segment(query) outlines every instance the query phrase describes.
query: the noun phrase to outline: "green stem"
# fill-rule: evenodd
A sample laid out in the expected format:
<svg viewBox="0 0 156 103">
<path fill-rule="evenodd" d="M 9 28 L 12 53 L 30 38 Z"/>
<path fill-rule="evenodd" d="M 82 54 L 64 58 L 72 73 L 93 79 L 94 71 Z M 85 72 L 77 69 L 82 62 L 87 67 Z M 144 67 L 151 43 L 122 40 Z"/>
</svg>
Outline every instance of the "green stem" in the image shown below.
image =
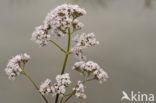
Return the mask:
<svg viewBox="0 0 156 103">
<path fill-rule="evenodd" d="M 89 78 L 91 79 L 87 79 L 87 81 L 91 81 L 96 79 L 94 78 Z"/>
<path fill-rule="evenodd" d="M 68 45 L 65 57 L 64 62 L 62 69 L 61 74 L 64 74 L 67 62 L 69 54 L 70 54 L 69 49 L 70 51 L 70 46 L 71 36 L 70 27 L 68 30 Z M 59 94 L 56 95 L 55 103 L 57 103 L 58 102 Z"/>
<path fill-rule="evenodd" d="M 67 102 L 75 93 L 75 91 L 71 92 L 73 93 L 69 93 L 71 94 L 67 97 L 63 103 L 67 103 Z M 85 78 L 82 82 L 83 84 L 89 81 L 95 80 L 95 78 L 90 78 L 92 79 Z M 76 87 L 76 86 L 75 85 L 75 87 Z"/>
<path fill-rule="evenodd" d="M 74 94 L 72 94 L 62 103 L 66 103 Z"/>
<path fill-rule="evenodd" d="M 68 45 L 65 57 L 64 62 L 62 69 L 61 75 L 62 74 L 64 74 L 65 69 L 67 62 L 69 54 L 70 44 L 71 36 L 70 29 L 68 29 Z"/>
<path fill-rule="evenodd" d="M 66 51 L 54 41 L 53 40 L 49 40 L 49 41 L 59 48 L 62 52 L 66 53 Z"/>
<path fill-rule="evenodd" d="M 63 67 L 61 73 L 62 74 L 64 74 L 65 68 L 67 63 L 68 55 L 67 53 L 64 60 L 64 62 Z"/>
<path fill-rule="evenodd" d="M 64 96 L 63 96 L 60 101 L 60 103 L 62 103 L 63 102 Z"/>
<path fill-rule="evenodd" d="M 39 90 L 39 88 L 29 75 L 25 72 L 23 68 L 21 68 L 23 73 L 31 82 L 37 90 L 38 92 Z M 45 101 L 47 103 L 49 103 L 45 96 L 40 92 L 39 92 L 42 97 Z"/>
</svg>

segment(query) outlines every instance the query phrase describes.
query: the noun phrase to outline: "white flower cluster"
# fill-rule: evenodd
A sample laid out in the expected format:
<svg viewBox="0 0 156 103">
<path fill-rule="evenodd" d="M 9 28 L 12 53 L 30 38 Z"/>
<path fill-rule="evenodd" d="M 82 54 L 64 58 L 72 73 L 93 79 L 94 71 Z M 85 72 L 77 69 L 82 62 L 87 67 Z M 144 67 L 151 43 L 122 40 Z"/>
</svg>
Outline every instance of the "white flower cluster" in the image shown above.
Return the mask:
<svg viewBox="0 0 156 103">
<path fill-rule="evenodd" d="M 57 75 L 56 78 L 57 83 L 56 83 L 51 87 L 53 94 L 53 95 L 60 94 L 64 94 L 66 91 L 66 87 L 70 86 L 68 85 L 71 84 L 69 73 L 66 73 L 62 75 Z"/>
<path fill-rule="evenodd" d="M 53 34 L 58 37 L 64 36 L 68 31 L 68 28 L 74 27 L 73 28 L 74 31 L 76 29 L 77 30 L 82 28 L 83 26 L 84 25 L 80 22 L 79 21 L 77 18 L 84 15 L 85 13 L 86 15 L 86 11 L 78 6 L 79 5 L 64 4 L 62 5 L 61 5 L 57 7 L 52 11 L 49 13 L 44 22 L 46 24 L 51 26 L 52 28 L 52 34 Z"/>
<path fill-rule="evenodd" d="M 83 54 L 83 52 L 81 48 L 80 47 L 76 47 L 76 46 L 72 48 L 71 51 L 74 55 L 74 56 L 80 60 L 85 60 L 86 58 Z"/>
<path fill-rule="evenodd" d="M 48 41 L 50 38 L 50 34 L 48 34 L 48 32 L 51 28 L 52 29 L 51 33 L 55 36 L 57 37 L 61 37 L 65 35 L 68 31 L 69 28 L 72 29 L 74 30 L 72 31 L 79 30 L 83 27 L 83 25 L 77 18 L 84 15 L 85 13 L 86 15 L 86 11 L 78 6 L 79 5 L 64 4 L 62 5 L 61 5 L 57 7 L 48 14 L 44 21 L 44 24 L 40 26 L 36 27 L 36 28 L 32 35 L 32 40 L 34 41 L 41 46 L 45 46 L 48 42 Z"/>
<path fill-rule="evenodd" d="M 82 68 L 86 71 L 91 72 L 95 70 L 100 69 L 100 66 L 96 63 L 92 61 L 89 61 L 87 62 L 82 65 L 81 64 L 81 68 Z"/>
<path fill-rule="evenodd" d="M 98 70 L 94 71 L 94 74 L 97 80 L 99 80 L 100 83 L 102 83 L 102 82 L 107 80 L 108 78 L 108 74 L 102 69 L 96 69 Z"/>
<path fill-rule="evenodd" d="M 45 46 L 48 42 L 49 38 L 50 40 L 50 35 L 48 33 L 48 25 L 43 25 L 36 27 L 34 32 L 32 34 L 32 39 L 33 41 L 41 46 Z"/>
<path fill-rule="evenodd" d="M 74 19 L 72 25 L 73 25 L 73 29 L 76 30 L 81 30 L 82 28 L 83 26 L 84 28 L 84 24 L 80 22 L 79 21 L 78 19 Z"/>
<path fill-rule="evenodd" d="M 56 78 L 56 80 L 59 85 L 63 85 L 67 87 L 70 83 L 71 84 L 69 73 L 66 73 L 62 75 L 57 75 Z"/>
<path fill-rule="evenodd" d="M 89 34 L 82 33 L 80 36 L 79 34 L 75 36 L 73 40 L 76 44 L 76 46 L 82 48 L 82 49 L 85 48 L 94 46 L 99 44 L 99 41 L 97 41 L 94 34 L 92 33 L 87 33 Z"/>
<path fill-rule="evenodd" d="M 47 94 L 52 92 L 51 89 L 51 80 L 50 79 L 46 79 L 40 86 L 39 92 L 40 91 L 44 96 L 45 92 Z"/>
<path fill-rule="evenodd" d="M 108 78 L 108 74 L 96 63 L 92 61 L 85 62 L 83 61 L 79 61 L 81 62 L 76 62 L 73 67 L 73 69 L 82 73 L 87 72 L 88 73 L 92 73 L 95 79 L 99 80 L 100 83 L 102 83 L 102 82 L 107 80 Z"/>
<path fill-rule="evenodd" d="M 64 73 L 66 74 L 58 75 L 56 76 L 56 80 L 57 82 L 52 85 L 51 84 L 51 80 L 47 79 L 44 81 L 45 82 L 41 84 L 40 88 L 40 92 L 43 94 L 47 93 L 45 94 L 52 93 L 53 95 L 60 94 L 64 94 L 66 91 L 66 87 L 70 86 L 68 85 L 71 84 L 69 73 Z"/>
<path fill-rule="evenodd" d="M 76 92 L 75 93 L 76 97 L 82 99 L 86 99 L 86 95 L 84 93 L 84 86 L 82 82 L 80 81 L 79 80 L 75 88 L 72 89 Z"/>
<path fill-rule="evenodd" d="M 83 54 L 82 49 L 89 47 L 92 47 L 99 44 L 99 41 L 97 41 L 94 34 L 92 33 L 86 34 L 84 33 L 80 35 L 76 35 L 73 40 L 76 44 L 71 50 L 72 53 L 76 55 L 75 56 L 81 60 L 86 59 L 86 58 Z"/>
<path fill-rule="evenodd" d="M 25 63 L 30 59 L 30 56 L 28 54 L 24 53 L 25 54 L 21 54 L 17 55 L 8 61 L 10 62 L 8 63 L 6 68 L 5 69 L 6 74 L 9 76 L 9 79 L 14 80 L 15 80 L 15 77 L 19 75 L 22 71 L 21 67 L 20 69 L 20 64 Z"/>
</svg>

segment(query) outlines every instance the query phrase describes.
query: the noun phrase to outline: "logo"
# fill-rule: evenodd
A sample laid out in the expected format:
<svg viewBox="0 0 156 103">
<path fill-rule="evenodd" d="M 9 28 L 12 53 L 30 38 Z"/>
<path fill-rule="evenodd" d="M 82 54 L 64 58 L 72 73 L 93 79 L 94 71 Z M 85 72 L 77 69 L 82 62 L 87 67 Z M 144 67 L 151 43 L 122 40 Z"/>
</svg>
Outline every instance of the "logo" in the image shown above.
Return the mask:
<svg viewBox="0 0 156 103">
<path fill-rule="evenodd" d="M 128 94 L 124 91 L 122 91 L 122 95 L 124 96 L 121 97 L 121 101 L 124 101 L 125 100 L 137 102 L 137 101 L 140 102 L 140 101 L 143 102 L 148 102 L 146 101 L 150 102 L 153 102 L 154 100 L 154 94 L 148 94 L 142 93 L 139 91 L 135 93 L 136 92 L 132 91 L 130 92 L 132 93 Z"/>
</svg>

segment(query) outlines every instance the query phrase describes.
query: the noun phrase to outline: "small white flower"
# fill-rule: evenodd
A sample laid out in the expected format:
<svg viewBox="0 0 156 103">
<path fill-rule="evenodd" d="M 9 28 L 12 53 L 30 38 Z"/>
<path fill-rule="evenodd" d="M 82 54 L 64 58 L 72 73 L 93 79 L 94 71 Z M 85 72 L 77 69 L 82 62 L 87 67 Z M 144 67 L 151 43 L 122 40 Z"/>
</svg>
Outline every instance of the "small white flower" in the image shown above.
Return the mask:
<svg viewBox="0 0 156 103">
<path fill-rule="evenodd" d="M 99 44 L 99 41 L 97 41 L 94 34 L 92 33 L 86 34 L 84 33 L 80 35 L 76 35 L 73 39 L 73 41 L 77 44 L 70 50 L 75 56 L 75 57 L 79 59 L 80 60 L 85 60 L 86 58 L 83 54 L 82 48 L 83 49 L 84 49 L 88 47 L 94 47 L 94 46 Z"/>
<path fill-rule="evenodd" d="M 45 92 L 47 94 L 51 92 L 51 80 L 47 78 L 40 86 L 39 92 L 40 91 L 44 96 Z"/>
<path fill-rule="evenodd" d="M 73 67 L 73 69 L 78 70 L 79 69 L 83 71 L 91 72 L 96 70 L 101 68 L 100 67 L 97 63 L 96 63 L 92 61 L 85 62 L 83 61 L 79 61 L 81 62 L 76 62 Z"/>
<path fill-rule="evenodd" d="M 60 85 L 57 83 L 56 83 L 52 86 L 51 87 L 51 88 L 53 95 L 60 94 L 60 95 L 65 94 L 66 90 L 66 87 L 64 85 Z"/>
<path fill-rule="evenodd" d="M 69 75 L 69 73 L 66 73 L 62 75 L 57 75 L 56 78 L 57 83 L 59 83 L 61 85 L 67 86 L 71 83 Z"/>
<path fill-rule="evenodd" d="M 37 27 L 36 28 L 35 30 L 32 34 L 32 40 L 41 46 L 45 46 L 48 42 L 50 39 L 50 35 L 48 33 L 48 27 L 44 25 L 42 25 Z"/>
<path fill-rule="evenodd" d="M 101 83 L 104 81 L 106 81 L 108 78 L 108 74 L 96 63 L 92 61 L 85 62 L 83 61 L 79 61 L 81 62 L 76 62 L 73 67 L 73 70 L 75 70 L 82 73 L 86 72 L 87 73 L 90 75 L 95 76 L 93 77 Z"/>
<path fill-rule="evenodd" d="M 76 19 L 73 21 L 73 26 L 74 30 L 81 30 L 84 26 L 84 24 L 78 21 L 80 20 Z"/>
<path fill-rule="evenodd" d="M 72 89 L 76 92 L 75 93 L 76 97 L 82 99 L 86 99 L 86 95 L 84 93 L 84 86 L 81 81 L 78 81 L 76 87 Z"/>
<path fill-rule="evenodd" d="M 90 71 L 91 72 L 95 70 L 100 69 L 100 66 L 96 63 L 92 61 L 89 61 L 84 64 L 82 64 L 81 68 L 82 68 L 87 71 Z"/>
<path fill-rule="evenodd" d="M 97 41 L 94 34 L 92 33 L 86 34 L 84 33 L 80 35 L 76 35 L 73 40 L 74 40 L 75 43 L 76 41 L 76 47 L 79 47 L 83 49 L 84 48 L 91 47 L 99 44 L 99 41 Z"/>
<path fill-rule="evenodd" d="M 30 58 L 30 56 L 28 54 L 24 53 L 25 54 L 21 54 L 17 55 L 8 61 L 10 62 L 8 63 L 6 68 L 5 69 L 6 74 L 9 76 L 9 79 L 14 80 L 15 80 L 15 77 L 19 75 L 22 71 L 21 67 L 20 69 L 20 64 L 21 66 L 23 62 L 23 66 Z"/>
<path fill-rule="evenodd" d="M 86 58 L 83 54 L 82 49 L 79 47 L 73 47 L 71 50 L 71 51 L 74 55 L 74 56 L 80 60 L 86 60 Z"/>
<path fill-rule="evenodd" d="M 76 62 L 73 67 L 73 71 L 74 70 L 80 71 L 84 69 L 82 69 L 82 65 L 83 65 L 86 63 L 83 61 L 78 61 L 80 62 Z"/>
<path fill-rule="evenodd" d="M 52 86 L 51 87 L 51 88 L 53 95 L 60 94 L 64 94 L 66 91 L 66 87 L 70 86 L 68 85 L 71 84 L 70 77 L 69 78 L 69 73 L 64 73 L 66 74 L 58 75 L 56 77 L 56 83 Z"/>
<path fill-rule="evenodd" d="M 25 52 L 22 56 L 21 54 L 21 61 L 28 61 L 30 58 L 31 57 L 27 54 Z"/>
<path fill-rule="evenodd" d="M 95 70 L 93 74 L 94 74 L 97 80 L 99 80 L 100 83 L 102 83 L 102 82 L 107 80 L 109 78 L 107 73 L 101 68 L 102 69 L 97 69 L 96 72 Z"/>
</svg>

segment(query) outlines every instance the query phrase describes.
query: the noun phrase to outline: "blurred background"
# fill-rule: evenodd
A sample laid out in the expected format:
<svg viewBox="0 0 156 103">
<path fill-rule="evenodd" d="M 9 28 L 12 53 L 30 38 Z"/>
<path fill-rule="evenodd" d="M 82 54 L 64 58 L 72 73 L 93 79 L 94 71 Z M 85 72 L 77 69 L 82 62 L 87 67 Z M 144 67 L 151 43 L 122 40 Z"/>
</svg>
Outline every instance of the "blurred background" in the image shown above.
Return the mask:
<svg viewBox="0 0 156 103">
<path fill-rule="evenodd" d="M 95 32 L 96 38 L 100 41 L 100 45 L 94 48 L 90 48 L 85 50 L 85 54 L 89 60 L 92 60 L 96 62 L 108 72 L 110 78 L 107 82 L 101 85 L 96 81 L 91 82 L 87 83 L 85 92 L 88 96 L 86 100 L 79 100 L 74 97 L 68 103 L 121 103 L 122 90 L 124 90 L 128 93 L 132 91 L 144 93 L 152 93 L 156 95 L 156 0 L 72 0 L 67 2 L 78 4 L 87 11 L 87 14 L 79 19 L 86 25 L 82 31 L 87 33 L 91 32 Z M 33 32 L 35 27 L 43 23 L 43 21 L 48 12 L 57 6 L 64 3 L 64 0 L 0 0 L 0 103 L 44 103 L 41 97 L 29 81 L 28 79 L 23 76 L 17 77 L 16 81 L 10 81 L 4 71 L 9 59 L 19 53 L 23 53 L 25 52 L 31 55 L 31 59 L 26 67 L 26 72 L 35 80 L 38 85 L 42 82 L 47 78 L 51 79 L 54 84 L 55 80 L 55 76 L 61 72 L 61 68 L 63 63 L 64 55 L 53 45 L 49 43 L 46 47 L 39 48 L 39 46 L 30 40 L 32 32 Z M 81 79 L 80 74 L 75 71 L 70 70 L 72 66 L 77 60 L 70 56 L 69 60 L 67 65 L 66 72 L 72 73 L 71 76 L 72 81 L 75 81 Z M 66 47 L 66 39 L 56 40 L 62 46 Z M 49 100 L 51 96 L 49 94 L 48 98 Z M 124 102 L 128 103 L 127 101 Z"/>
</svg>

